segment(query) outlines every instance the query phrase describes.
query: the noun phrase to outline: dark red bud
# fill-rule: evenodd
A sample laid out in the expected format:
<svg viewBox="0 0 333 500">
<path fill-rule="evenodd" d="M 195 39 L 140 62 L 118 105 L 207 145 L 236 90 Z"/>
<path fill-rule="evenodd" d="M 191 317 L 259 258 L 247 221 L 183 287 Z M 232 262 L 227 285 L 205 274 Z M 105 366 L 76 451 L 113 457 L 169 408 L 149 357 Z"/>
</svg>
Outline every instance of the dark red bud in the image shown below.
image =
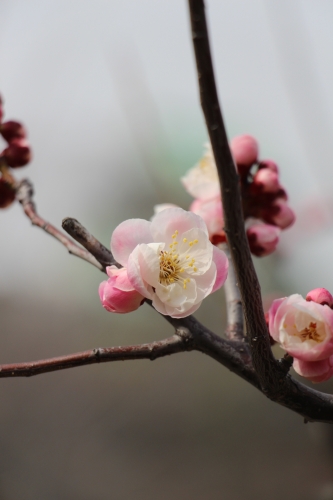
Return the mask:
<svg viewBox="0 0 333 500">
<path fill-rule="evenodd" d="M 15 199 L 15 189 L 6 181 L 2 178 L 0 178 L 0 208 L 5 208 L 12 204 L 12 203 Z"/>
<path fill-rule="evenodd" d="M 8 166 L 15 168 L 25 166 L 31 159 L 31 152 L 29 142 L 25 139 L 15 139 L 10 142 L 8 147 L 3 151 L 2 156 L 5 160 Z"/>
<path fill-rule="evenodd" d="M 9 143 L 10 143 L 15 139 L 25 139 L 27 135 L 25 129 L 21 123 L 14 121 L 8 121 L 3 123 L 2 124 L 0 130 L 1 134 L 5 140 Z"/>
</svg>

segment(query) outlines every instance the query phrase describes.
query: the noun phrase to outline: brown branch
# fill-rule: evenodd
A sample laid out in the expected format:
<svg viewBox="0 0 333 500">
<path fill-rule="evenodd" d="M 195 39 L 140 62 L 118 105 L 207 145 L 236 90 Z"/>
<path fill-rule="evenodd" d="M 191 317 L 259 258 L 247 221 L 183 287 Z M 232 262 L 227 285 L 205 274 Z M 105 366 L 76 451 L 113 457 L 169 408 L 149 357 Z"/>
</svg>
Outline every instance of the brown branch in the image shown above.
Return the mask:
<svg viewBox="0 0 333 500">
<path fill-rule="evenodd" d="M 35 204 L 33 200 L 33 193 L 34 195 L 33 187 L 30 181 L 25 179 L 18 184 L 16 197 L 23 207 L 25 213 L 31 221 L 33 225 L 39 227 L 59 241 L 67 249 L 69 253 L 74 255 L 88 262 L 101 270 L 103 270 L 101 263 L 96 260 L 93 255 L 83 248 L 79 246 L 73 241 L 51 224 L 46 221 L 37 214 Z"/>
<path fill-rule="evenodd" d="M 241 293 L 247 330 L 247 335 L 249 339 L 253 366 L 260 382 L 262 392 L 271 399 L 301 414 L 310 420 L 320 420 L 325 415 L 322 421 L 333 422 L 333 397 L 319 392 L 313 391 L 298 383 L 289 376 L 283 366 L 274 357 L 270 347 L 269 338 L 262 305 L 260 287 L 253 264 L 244 228 L 239 181 L 230 150 L 218 98 L 210 50 L 204 3 L 204 0 L 189 0 L 193 43 L 197 67 L 201 103 L 204 114 L 220 180 L 226 231 L 230 250 Z"/>
<path fill-rule="evenodd" d="M 191 350 L 190 342 L 186 342 L 186 332 L 182 332 L 178 335 L 176 334 L 169 338 L 163 340 L 145 344 L 104 348 L 98 348 L 82 352 L 33 362 L 9 364 L 0 365 L 0 378 L 27 377 L 70 368 L 98 363 L 116 361 L 122 361 L 138 359 L 148 359 L 152 360 L 175 353 Z"/>
<path fill-rule="evenodd" d="M 68 217 L 62 220 L 62 225 L 63 229 L 74 239 L 84 247 L 88 252 L 94 256 L 99 263 L 103 265 L 103 271 L 108 266 L 115 265 L 118 267 L 122 266 L 116 262 L 111 252 L 92 235 L 80 222 L 72 218 Z"/>
</svg>

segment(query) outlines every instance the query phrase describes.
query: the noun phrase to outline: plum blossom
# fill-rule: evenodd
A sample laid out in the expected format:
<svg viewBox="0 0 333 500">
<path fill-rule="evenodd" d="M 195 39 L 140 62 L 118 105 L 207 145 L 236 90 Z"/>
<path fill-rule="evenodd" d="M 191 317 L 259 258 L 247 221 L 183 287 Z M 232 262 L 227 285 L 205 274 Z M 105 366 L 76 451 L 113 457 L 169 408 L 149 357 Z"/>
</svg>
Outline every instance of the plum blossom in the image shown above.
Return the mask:
<svg viewBox="0 0 333 500">
<path fill-rule="evenodd" d="M 288 297 L 275 300 L 272 304 L 269 311 L 269 328 L 270 334 L 281 346 L 285 350 L 292 356 L 296 358 L 300 361 L 309 362 L 315 362 L 327 359 L 333 355 L 333 310 L 328 306 L 305 300 L 300 294 L 294 294 Z"/>
<path fill-rule="evenodd" d="M 279 240 L 280 230 L 289 227 L 295 220 L 295 214 L 287 203 L 287 195 L 279 180 L 279 170 L 275 162 L 271 160 L 259 160 L 259 146 L 255 138 L 249 135 L 240 135 L 231 140 L 230 147 L 239 176 L 242 199 L 243 213 L 246 223 L 253 218 L 257 219 L 258 223 L 267 223 L 262 228 L 258 226 L 248 231 L 249 242 L 251 251 L 254 255 L 262 257 L 271 253 L 276 249 Z M 206 223 L 211 242 L 216 245 L 227 240 L 224 230 L 224 221 L 219 180 L 211 145 L 206 143 L 203 158 L 180 179 L 187 192 L 195 198 L 190 207 L 191 211 L 201 216 Z M 263 244 L 257 244 L 260 239 Z"/>
<path fill-rule="evenodd" d="M 99 287 L 99 294 L 102 305 L 108 312 L 125 313 L 131 312 L 139 308 L 144 301 L 144 297 L 135 290 L 128 279 L 126 267 L 119 269 L 115 266 L 110 266 L 106 268 L 109 279 L 101 283 Z"/>
<path fill-rule="evenodd" d="M 224 252 L 213 246 L 209 240 L 207 228 L 203 220 L 195 214 L 187 212 L 180 208 L 170 208 L 163 210 L 155 215 L 150 222 L 142 219 L 131 219 L 123 222 L 114 231 L 111 240 L 111 250 L 116 260 L 127 269 L 127 276 L 133 288 L 144 297 L 151 300 L 153 305 L 158 312 L 176 318 L 185 317 L 197 310 L 204 298 L 222 286 L 226 279 L 228 267 L 228 260 Z"/>
<path fill-rule="evenodd" d="M 220 195 L 220 188 L 217 170 L 216 168 L 215 161 L 210 143 L 205 143 L 205 152 L 203 158 L 192 168 L 187 172 L 185 176 L 180 179 L 186 191 L 194 197 L 203 200 L 214 198 Z"/>
</svg>

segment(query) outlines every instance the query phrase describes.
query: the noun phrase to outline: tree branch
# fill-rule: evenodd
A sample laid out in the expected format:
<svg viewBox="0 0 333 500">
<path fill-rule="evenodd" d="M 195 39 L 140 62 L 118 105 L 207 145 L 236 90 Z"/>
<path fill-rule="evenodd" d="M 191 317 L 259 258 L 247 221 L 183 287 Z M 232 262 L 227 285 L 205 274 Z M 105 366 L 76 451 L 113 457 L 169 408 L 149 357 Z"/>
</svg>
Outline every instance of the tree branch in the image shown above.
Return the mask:
<svg viewBox="0 0 333 500">
<path fill-rule="evenodd" d="M 87 250 L 91 254 L 96 258 L 99 263 L 103 265 L 103 272 L 107 266 L 115 265 L 120 268 L 122 266 L 116 262 L 111 252 L 90 233 L 80 222 L 72 218 L 68 217 L 62 220 L 62 225 L 63 229 Z"/>
<path fill-rule="evenodd" d="M 59 241 L 67 249 L 69 253 L 74 255 L 88 262 L 103 271 L 103 266 L 86 250 L 75 243 L 51 224 L 47 222 L 37 214 L 35 204 L 33 201 L 33 193 L 34 195 L 33 187 L 30 181 L 25 179 L 18 184 L 17 189 L 16 196 L 23 208 L 25 213 L 31 221 L 33 225 L 39 227 Z"/>
<path fill-rule="evenodd" d="M 226 233 L 232 258 L 238 281 L 241 294 L 253 366 L 260 382 L 262 392 L 271 399 L 301 414 L 310 420 L 321 420 L 333 423 L 333 397 L 309 389 L 292 379 L 281 364 L 274 357 L 271 350 L 262 304 L 260 287 L 253 264 L 245 232 L 241 204 L 241 198 L 238 177 L 230 150 L 218 98 L 209 43 L 208 33 L 203 0 L 189 0 L 193 43 L 197 67 L 201 103 L 211 143 L 220 180 Z"/>
<path fill-rule="evenodd" d="M 186 341 L 186 333 L 182 331 L 180 336 L 176 334 L 169 338 L 163 340 L 145 344 L 104 348 L 100 348 L 72 354 L 33 362 L 9 364 L 0 365 L 0 378 L 27 377 L 60 370 L 98 363 L 116 361 L 122 361 L 138 359 L 148 359 L 152 360 L 172 354 L 191 350 L 191 344 Z"/>
</svg>

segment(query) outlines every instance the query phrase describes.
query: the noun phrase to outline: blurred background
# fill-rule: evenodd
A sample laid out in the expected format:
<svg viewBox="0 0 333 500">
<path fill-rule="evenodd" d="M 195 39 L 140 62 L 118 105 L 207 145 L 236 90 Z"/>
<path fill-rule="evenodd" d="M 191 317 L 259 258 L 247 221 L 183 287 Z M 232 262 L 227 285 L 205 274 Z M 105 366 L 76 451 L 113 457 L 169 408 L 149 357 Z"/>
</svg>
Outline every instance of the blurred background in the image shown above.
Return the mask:
<svg viewBox="0 0 333 500">
<path fill-rule="evenodd" d="M 198 353 L 186 353 L 159 360 L 95 365 L 26 379 L 0 380 L 0 500 L 35 499 L 91 500 L 170 499 L 333 499 L 333 438 L 329 426 L 303 423 L 302 418 L 273 403 L 212 360 Z M 5 101 L 6 119 L 20 120 L 27 126 L 35 157 L 29 168 L 14 171 L 21 178 L 28 176 L 35 185 L 37 209 L 42 216 L 59 227 L 64 216 L 76 217 L 107 246 L 114 226 L 129 217 L 150 218 L 156 203 L 169 202 L 188 208 L 190 200 L 178 180 L 200 158 L 207 136 L 200 108 L 186 1 L 120 0 L 0 0 L 0 88 Z M 279 164 L 282 180 L 298 218 L 295 226 L 284 233 L 277 255 L 256 261 L 265 301 L 291 293 L 305 294 L 315 287 L 333 288 L 333 270 L 329 264 L 333 250 L 332 157 L 333 106 L 332 1 L 208 0 L 207 8 L 218 87 L 230 138 L 243 133 L 253 134 L 260 142 L 261 158 L 272 158 Z M 34 360 L 102 346 L 147 342 L 169 336 L 172 332 L 168 324 L 148 307 L 125 316 L 111 315 L 102 309 L 96 291 L 104 276 L 93 267 L 67 254 L 64 247 L 30 224 L 17 204 L 0 212 L 0 363 Z M 222 291 L 208 298 L 196 315 L 218 334 L 223 332 L 225 317 Z M 325 383 L 319 388 L 331 392 L 333 384 Z"/>
</svg>

